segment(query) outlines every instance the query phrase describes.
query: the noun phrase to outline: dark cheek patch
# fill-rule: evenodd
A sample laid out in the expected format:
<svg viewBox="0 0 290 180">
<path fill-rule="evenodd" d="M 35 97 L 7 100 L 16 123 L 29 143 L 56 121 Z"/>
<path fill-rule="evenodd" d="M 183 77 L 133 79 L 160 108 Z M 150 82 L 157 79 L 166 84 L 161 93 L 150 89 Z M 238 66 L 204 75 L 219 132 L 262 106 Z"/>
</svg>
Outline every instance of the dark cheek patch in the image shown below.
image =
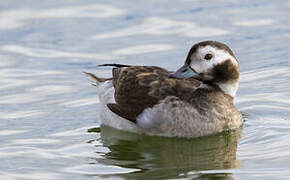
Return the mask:
<svg viewBox="0 0 290 180">
<path fill-rule="evenodd" d="M 215 66 L 213 70 L 213 75 L 215 78 L 214 82 L 237 82 L 239 78 L 239 69 L 232 63 L 230 59 L 229 59 L 224 62 Z"/>
<path fill-rule="evenodd" d="M 189 54 L 186 59 L 185 63 L 186 65 L 190 65 L 191 63 L 191 58 L 190 60 L 191 54 Z"/>
</svg>

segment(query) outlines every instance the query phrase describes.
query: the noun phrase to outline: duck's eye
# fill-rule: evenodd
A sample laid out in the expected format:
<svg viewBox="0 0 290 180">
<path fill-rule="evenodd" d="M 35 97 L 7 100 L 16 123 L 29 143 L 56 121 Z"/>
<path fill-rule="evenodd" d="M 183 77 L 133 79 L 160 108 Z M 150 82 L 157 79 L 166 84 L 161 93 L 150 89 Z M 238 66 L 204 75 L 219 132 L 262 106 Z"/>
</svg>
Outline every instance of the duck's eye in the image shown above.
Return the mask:
<svg viewBox="0 0 290 180">
<path fill-rule="evenodd" d="M 211 54 L 206 54 L 204 57 L 204 59 L 208 60 L 212 60 L 210 59 L 214 56 Z"/>
</svg>

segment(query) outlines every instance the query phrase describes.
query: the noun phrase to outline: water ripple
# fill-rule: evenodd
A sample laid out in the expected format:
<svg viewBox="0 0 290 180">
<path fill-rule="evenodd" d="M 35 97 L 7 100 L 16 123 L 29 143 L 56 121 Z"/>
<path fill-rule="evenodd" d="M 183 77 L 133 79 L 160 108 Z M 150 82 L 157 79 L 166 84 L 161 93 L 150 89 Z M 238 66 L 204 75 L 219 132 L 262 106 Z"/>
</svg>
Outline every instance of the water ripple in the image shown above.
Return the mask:
<svg viewBox="0 0 290 180">
<path fill-rule="evenodd" d="M 45 9 L 41 10 L 35 9 L 22 9 L 6 11 L 2 11 L 0 14 L 0 29 L 12 29 L 19 28 L 25 25 L 24 20 L 38 19 L 55 18 L 55 19 L 64 18 L 105 18 L 123 15 L 123 14 L 127 13 L 125 11 L 111 6 L 96 4 L 91 5 L 74 6 L 59 8 Z"/>
<path fill-rule="evenodd" d="M 94 164 L 90 165 L 82 165 L 73 167 L 65 168 L 61 171 L 67 172 L 81 174 L 93 176 L 91 175 L 109 175 L 124 174 L 136 172 L 140 171 L 138 170 L 140 169 L 127 168 L 116 166 L 106 166 L 99 164 Z"/>
<path fill-rule="evenodd" d="M 63 175 L 59 174 L 60 173 L 46 172 L 27 172 L 27 171 L 24 173 L 19 173 L 15 172 L 11 173 L 1 173 L 0 171 L 1 178 L 8 180 L 10 180 L 17 179 L 15 180 L 23 179 L 40 180 L 38 179 L 48 180 L 52 180 L 63 179 Z"/>
<path fill-rule="evenodd" d="M 234 25 L 241 26 L 249 27 L 258 26 L 262 26 L 271 25 L 276 22 L 272 19 L 257 19 L 255 20 L 248 20 L 235 22 Z"/>
<path fill-rule="evenodd" d="M 26 104 L 35 102 L 39 101 L 43 99 L 44 98 L 34 94 L 29 94 L 25 93 L 23 94 L 16 94 L 4 96 L 0 97 L 0 104 Z"/>
<path fill-rule="evenodd" d="M 114 51 L 114 54 L 121 55 L 130 55 L 146 53 L 164 51 L 175 49 L 173 45 L 165 44 L 151 44 L 149 45 L 142 45 L 130 47 L 125 48 Z"/>
<path fill-rule="evenodd" d="M 8 55 L 0 55 L 0 60 L 1 58 L 0 64 L 0 68 L 3 67 L 10 67 L 16 64 L 17 60 Z"/>
<path fill-rule="evenodd" d="M 52 85 L 40 86 L 32 88 L 31 87 L 29 91 L 33 94 L 36 95 L 48 96 L 46 95 L 55 95 L 60 94 L 69 93 L 73 92 L 77 90 L 78 89 L 71 86 L 55 85 L 50 84 Z M 31 99 L 33 99 L 32 97 Z"/>
<path fill-rule="evenodd" d="M 51 137 L 68 137 L 77 136 L 81 134 L 87 133 L 88 129 L 92 128 L 90 127 L 81 127 L 83 128 L 79 128 L 71 130 L 64 131 L 48 135 Z"/>
<path fill-rule="evenodd" d="M 229 31 L 224 30 L 211 27 L 203 27 L 191 22 L 182 21 L 178 21 L 164 18 L 156 17 L 151 17 L 146 19 L 145 19 L 143 23 L 139 25 L 136 25 L 132 27 L 122 29 L 118 31 L 105 33 L 103 34 L 98 34 L 93 36 L 92 39 L 103 39 L 120 37 L 144 34 L 155 35 L 168 35 L 175 34 L 187 36 L 192 37 L 204 37 L 224 35 L 229 34 Z"/>
<path fill-rule="evenodd" d="M 54 139 L 40 138 L 37 139 L 35 138 L 31 139 L 19 139 L 11 141 L 12 146 L 14 144 L 20 145 L 22 144 L 27 145 L 31 145 L 35 144 L 39 145 L 44 144 L 51 144 L 58 143 L 61 141 L 59 140 Z"/>
<path fill-rule="evenodd" d="M 0 136 L 8 136 L 12 135 L 21 134 L 29 131 L 27 130 L 1 130 L 0 132 Z"/>
<path fill-rule="evenodd" d="M 35 118 L 38 117 L 43 116 L 47 113 L 43 112 L 42 112 L 38 110 L 29 110 L 25 111 L 17 111 L 7 112 L 3 113 L 5 112 L 0 112 L 0 119 L 12 119 L 29 118 L 33 118 L 31 117 Z"/>
<path fill-rule="evenodd" d="M 115 57 L 113 56 L 100 53 L 96 54 L 84 53 L 68 52 L 55 50 L 49 49 L 32 48 L 20 46 L 21 45 L 6 45 L 1 47 L 0 48 L 1 50 L 13 53 L 21 54 L 27 56 L 35 57 L 48 58 L 80 58 L 99 59 L 111 59 Z"/>
<path fill-rule="evenodd" d="M 72 108 L 78 107 L 91 105 L 96 104 L 98 103 L 98 99 L 90 98 L 82 98 L 84 99 L 75 100 L 66 102 L 61 104 L 61 105 Z"/>
<path fill-rule="evenodd" d="M 150 1 L 134 3 L 127 1 L 118 2 L 110 0 L 99 3 L 95 1 L 43 1 L 27 0 L 23 3 L 16 0 L 0 1 L 0 142 L 0 179 L 141 179 L 289 179 L 290 145 L 290 109 L 289 26 L 289 2 L 279 1 L 246 1 L 228 2 L 222 1 L 209 3 L 201 1 Z M 246 120 L 243 129 L 214 136 L 194 139 L 181 139 L 138 136 L 99 126 L 100 120 L 97 111 L 99 107 L 96 88 L 90 86 L 81 71 L 88 70 L 102 77 L 111 77 L 111 68 L 96 68 L 97 64 L 112 63 L 160 65 L 166 68 L 176 68 L 183 60 L 192 43 L 207 39 L 226 42 L 240 59 L 241 75 L 240 87 L 235 101 L 238 109 L 242 111 Z"/>
</svg>

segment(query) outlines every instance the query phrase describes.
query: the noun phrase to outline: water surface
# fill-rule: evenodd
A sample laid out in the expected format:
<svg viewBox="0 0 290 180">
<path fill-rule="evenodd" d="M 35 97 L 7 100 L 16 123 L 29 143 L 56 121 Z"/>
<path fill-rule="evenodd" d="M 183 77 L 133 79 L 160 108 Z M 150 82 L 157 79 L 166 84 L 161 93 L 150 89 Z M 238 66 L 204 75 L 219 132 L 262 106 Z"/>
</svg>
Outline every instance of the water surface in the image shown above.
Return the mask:
<svg viewBox="0 0 290 180">
<path fill-rule="evenodd" d="M 290 44 L 290 3 L 286 1 L 252 1 L 248 0 L 239 2 L 190 0 L 174 1 L 103 1 L 83 0 L 61 1 L 12 0 L 0 2 L 0 164 L 0 179 L 149 179 L 234 179 L 290 179 L 290 99 Z M 207 39 L 222 41 L 230 46 L 239 60 L 241 69 L 241 83 L 235 101 L 238 108 L 244 115 L 246 121 L 243 127 L 239 130 L 214 136 L 192 139 L 173 139 L 141 136 L 122 132 L 106 127 L 100 127 L 100 120 L 97 112 L 98 102 L 96 89 L 90 86 L 82 71 L 91 71 L 100 76 L 109 77 L 111 72 L 109 68 L 95 68 L 98 64 L 114 62 L 128 64 L 162 66 L 173 71 L 183 64 L 187 52 L 194 43 Z"/>
</svg>

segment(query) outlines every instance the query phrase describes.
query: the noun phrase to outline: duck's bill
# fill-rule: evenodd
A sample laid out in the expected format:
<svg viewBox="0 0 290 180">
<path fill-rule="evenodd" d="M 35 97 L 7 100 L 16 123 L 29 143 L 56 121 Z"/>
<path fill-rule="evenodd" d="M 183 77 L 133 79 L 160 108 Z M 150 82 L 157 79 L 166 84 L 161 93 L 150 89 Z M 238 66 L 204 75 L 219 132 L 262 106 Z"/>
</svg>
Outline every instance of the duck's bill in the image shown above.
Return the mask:
<svg viewBox="0 0 290 180">
<path fill-rule="evenodd" d="M 191 66 L 189 66 L 185 64 L 186 65 L 184 65 L 174 73 L 170 74 L 169 77 L 170 78 L 185 79 L 197 77 L 200 76 L 191 68 L 189 67 Z"/>
</svg>

